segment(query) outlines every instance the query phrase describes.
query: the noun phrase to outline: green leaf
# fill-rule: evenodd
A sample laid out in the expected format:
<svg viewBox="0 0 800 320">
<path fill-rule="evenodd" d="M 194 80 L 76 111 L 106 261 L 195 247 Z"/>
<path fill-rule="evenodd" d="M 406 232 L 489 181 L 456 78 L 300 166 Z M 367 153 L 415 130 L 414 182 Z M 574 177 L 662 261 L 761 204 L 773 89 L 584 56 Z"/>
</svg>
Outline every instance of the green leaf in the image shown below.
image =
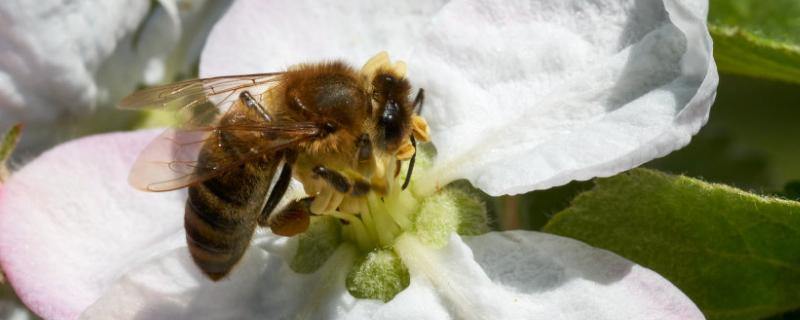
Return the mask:
<svg viewBox="0 0 800 320">
<path fill-rule="evenodd" d="M 0 141 L 0 183 L 7 177 L 9 173 L 6 164 L 11 155 L 18 144 L 22 129 L 22 124 L 16 124 L 9 129 L 5 134 Z"/>
<path fill-rule="evenodd" d="M 714 40 L 715 58 L 718 66 L 722 71 L 764 78 L 769 78 L 800 83 L 800 32 L 800 0 L 772 0 L 768 1 L 752 0 L 713 0 L 710 2 L 709 29 Z"/>
<path fill-rule="evenodd" d="M 756 319 L 800 308 L 800 203 L 786 200 L 762 197 L 723 185 L 713 184 L 682 176 L 672 176 L 646 169 L 637 169 L 611 178 L 597 180 L 595 188 L 576 197 L 571 207 L 557 214 L 545 227 L 544 231 L 577 239 L 597 247 L 607 249 L 654 270 L 671 281 L 691 298 L 709 319 Z"/>
</svg>

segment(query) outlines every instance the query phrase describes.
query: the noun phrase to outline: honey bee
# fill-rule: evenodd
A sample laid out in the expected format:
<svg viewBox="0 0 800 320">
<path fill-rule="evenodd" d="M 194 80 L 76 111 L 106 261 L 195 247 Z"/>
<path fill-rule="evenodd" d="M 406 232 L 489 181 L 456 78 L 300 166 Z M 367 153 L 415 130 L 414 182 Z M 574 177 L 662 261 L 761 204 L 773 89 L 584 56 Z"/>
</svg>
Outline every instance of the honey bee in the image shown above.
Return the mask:
<svg viewBox="0 0 800 320">
<path fill-rule="evenodd" d="M 387 54 L 383 52 L 370 59 L 359 71 L 340 61 L 295 65 L 283 72 L 227 76 L 191 80 L 145 89 L 123 99 L 119 106 L 124 109 L 160 109 L 174 112 L 179 125 L 162 133 L 142 151 L 132 168 L 129 181 L 135 188 L 153 192 L 168 191 L 188 187 L 184 218 L 187 243 L 194 262 L 214 282 L 227 275 L 246 251 L 256 226 L 268 227 L 278 235 L 291 236 L 305 231 L 309 224 L 309 216 L 339 210 L 357 213 L 364 208 L 368 192 L 386 193 L 399 173 L 400 161 L 410 161 L 402 189 L 406 188 L 413 169 L 417 142 L 428 140 L 427 124 L 419 115 L 424 99 L 424 90 L 419 88 L 413 100 L 404 62 L 391 63 Z M 300 181 L 309 197 L 292 201 L 278 209 L 293 177 Z"/>
</svg>

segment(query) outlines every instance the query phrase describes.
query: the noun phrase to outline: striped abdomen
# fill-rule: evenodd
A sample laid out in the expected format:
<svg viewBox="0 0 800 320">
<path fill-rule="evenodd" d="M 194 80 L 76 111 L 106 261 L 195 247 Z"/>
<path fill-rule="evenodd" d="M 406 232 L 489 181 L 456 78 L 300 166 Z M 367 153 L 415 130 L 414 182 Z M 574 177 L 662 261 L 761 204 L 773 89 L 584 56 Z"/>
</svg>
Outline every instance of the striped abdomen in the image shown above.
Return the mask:
<svg viewBox="0 0 800 320">
<path fill-rule="evenodd" d="M 273 157 L 254 161 L 249 161 L 232 169 L 227 169 L 223 174 L 189 187 L 188 198 L 185 209 L 185 227 L 188 245 L 192 257 L 197 266 L 214 281 L 226 275 L 241 258 L 248 246 L 256 225 L 273 175 L 280 159 Z M 210 141 L 201 152 L 198 160 L 200 166 L 212 163 L 216 164 L 236 158 L 236 153 L 241 152 L 235 146 L 245 144 L 237 143 L 218 143 Z M 223 132 L 219 139 L 228 142 L 239 139 L 229 133 Z"/>
</svg>

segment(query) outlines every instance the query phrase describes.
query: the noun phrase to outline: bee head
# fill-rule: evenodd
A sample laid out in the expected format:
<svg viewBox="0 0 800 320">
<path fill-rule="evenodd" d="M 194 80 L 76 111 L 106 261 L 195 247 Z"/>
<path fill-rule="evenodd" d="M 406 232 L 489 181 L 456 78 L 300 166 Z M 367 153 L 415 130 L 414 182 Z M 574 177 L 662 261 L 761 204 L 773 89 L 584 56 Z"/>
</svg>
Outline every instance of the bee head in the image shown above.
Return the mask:
<svg viewBox="0 0 800 320">
<path fill-rule="evenodd" d="M 378 146 L 391 153 L 397 150 L 409 133 L 413 108 L 409 98 L 411 87 L 407 80 L 398 76 L 391 72 L 378 72 L 372 81 L 372 98 L 376 112 L 373 113 L 376 123 L 377 135 L 376 140 Z"/>
</svg>

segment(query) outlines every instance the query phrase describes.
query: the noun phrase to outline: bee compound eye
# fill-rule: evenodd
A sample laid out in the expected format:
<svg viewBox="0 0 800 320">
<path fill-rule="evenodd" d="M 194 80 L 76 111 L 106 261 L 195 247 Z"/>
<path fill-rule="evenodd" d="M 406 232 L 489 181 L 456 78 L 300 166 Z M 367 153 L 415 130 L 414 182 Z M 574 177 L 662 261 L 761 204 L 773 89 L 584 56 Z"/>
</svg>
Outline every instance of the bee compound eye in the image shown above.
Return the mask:
<svg viewBox="0 0 800 320">
<path fill-rule="evenodd" d="M 389 126 L 394 125 L 395 120 L 398 116 L 400 109 L 396 101 L 392 100 L 387 100 L 382 114 L 381 113 L 380 124 L 384 126 Z"/>
</svg>

